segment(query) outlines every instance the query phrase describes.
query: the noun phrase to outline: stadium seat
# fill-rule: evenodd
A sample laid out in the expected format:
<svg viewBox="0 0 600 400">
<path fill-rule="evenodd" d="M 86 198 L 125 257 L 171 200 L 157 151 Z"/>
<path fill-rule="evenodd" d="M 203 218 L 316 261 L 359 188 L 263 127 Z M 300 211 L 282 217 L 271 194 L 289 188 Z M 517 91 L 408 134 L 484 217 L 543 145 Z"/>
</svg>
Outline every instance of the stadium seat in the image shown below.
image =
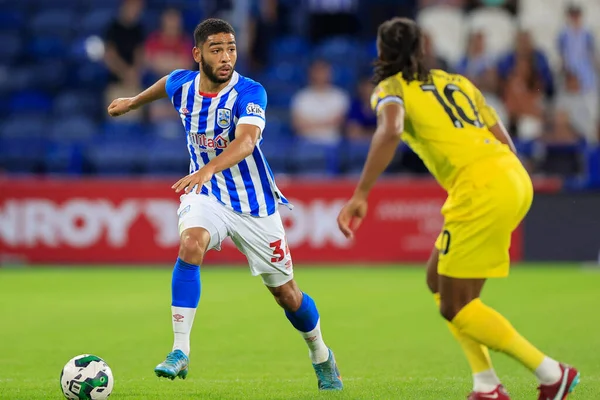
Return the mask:
<svg viewBox="0 0 600 400">
<path fill-rule="evenodd" d="M 44 147 L 44 142 L 41 140 L 33 140 L 29 137 L 22 137 L 17 136 L 13 137 L 0 137 L 0 169 L 4 169 L 12 173 L 32 173 L 43 171 Z"/>
<path fill-rule="evenodd" d="M 0 137 L 7 138 L 25 138 L 29 140 L 42 138 L 46 135 L 48 128 L 48 122 L 46 118 L 43 114 L 31 113 L 20 115 L 14 115 L 5 120 L 0 126 Z"/>
<path fill-rule="evenodd" d="M 83 91 L 68 91 L 60 93 L 54 100 L 53 105 L 53 112 L 58 117 L 62 117 L 75 114 L 87 114 L 98 115 L 100 110 L 104 111 L 99 98 L 92 93 Z"/>
<path fill-rule="evenodd" d="M 50 128 L 50 135 L 53 139 L 61 141 L 83 141 L 88 140 L 94 137 L 97 131 L 95 122 L 88 117 L 81 115 L 74 115 L 74 116 L 57 119 Z"/>
<path fill-rule="evenodd" d="M 34 85 L 40 89 L 51 90 L 63 89 L 65 84 L 67 81 L 67 70 L 65 62 L 61 60 L 54 59 L 52 60 L 47 60 L 43 63 L 35 64 L 32 69 L 35 75 L 33 79 Z"/>
<path fill-rule="evenodd" d="M 342 144 L 341 151 L 342 156 L 341 163 L 343 172 L 352 174 L 361 172 L 366 161 L 369 150 L 370 140 L 349 140 Z"/>
<path fill-rule="evenodd" d="M 22 49 L 23 43 L 22 38 L 18 32 L 7 31 L 5 32 L 0 32 L 0 43 L 2 44 L 0 47 L 0 62 L 3 63 L 10 64 L 14 63 L 20 54 Z"/>
<path fill-rule="evenodd" d="M 66 57 L 68 47 L 65 40 L 57 36 L 47 36 L 43 36 L 35 37 L 29 42 L 28 47 L 31 56 L 35 58 L 49 58 L 60 59 Z"/>
<path fill-rule="evenodd" d="M 277 174 L 289 172 L 291 166 L 289 156 L 291 150 L 292 140 L 289 138 L 273 136 L 267 133 L 260 144 L 262 152 L 273 172 Z"/>
<path fill-rule="evenodd" d="M 152 174 L 183 175 L 188 174 L 190 159 L 189 154 L 186 148 L 186 143 L 183 137 L 176 139 L 166 139 L 157 137 L 151 140 L 147 148 L 147 155 L 144 161 L 144 172 Z"/>
<path fill-rule="evenodd" d="M 352 93 L 355 88 L 357 80 L 357 68 L 349 65 L 339 63 L 333 65 L 332 72 L 332 76 L 333 84 L 342 88 Z"/>
<path fill-rule="evenodd" d="M 73 78 L 70 82 L 73 88 L 79 89 L 102 90 L 105 88 L 108 78 L 108 72 L 105 66 L 102 62 L 94 62 L 90 61 L 75 66 L 71 74 Z"/>
<path fill-rule="evenodd" d="M 0 10 L 0 30 L 17 30 L 22 28 L 24 24 L 24 16 L 22 11 L 16 10 Z"/>
<path fill-rule="evenodd" d="M 514 18 L 504 9 L 494 7 L 478 8 L 471 12 L 467 18 L 467 25 L 470 32 L 479 31 L 484 32 L 486 52 L 491 56 L 495 58 L 511 50 L 514 46 L 515 37 L 517 32 L 517 24 Z"/>
<path fill-rule="evenodd" d="M 459 62 L 465 51 L 466 38 L 467 32 L 463 12 L 454 7 L 448 6 L 433 6 L 425 9 L 420 12 L 417 18 L 418 23 L 422 26 L 424 31 L 430 35 L 437 54 L 446 59 L 449 63 L 453 65 Z"/>
<path fill-rule="evenodd" d="M 343 63 L 347 65 L 356 65 L 359 61 L 364 60 L 366 56 L 363 51 L 364 49 L 356 40 L 350 37 L 342 36 L 337 36 L 324 40 L 313 52 L 313 58 L 317 58 L 326 60 L 332 63 Z"/>
<path fill-rule="evenodd" d="M 288 153 L 291 166 L 291 171 L 295 173 L 306 174 L 337 174 L 339 171 L 339 162 L 338 158 L 339 150 L 339 145 L 335 144 L 323 144 L 301 138 L 296 138 L 292 145 L 293 152 Z"/>
<path fill-rule="evenodd" d="M 289 62 L 302 62 L 307 59 L 307 57 L 310 53 L 310 48 L 307 42 L 303 37 L 297 36 L 287 36 L 274 40 L 270 47 L 269 51 L 271 60 L 279 60 Z"/>
<path fill-rule="evenodd" d="M 32 111 L 38 113 L 47 113 L 51 110 L 52 102 L 51 98 L 45 93 L 38 90 L 32 89 L 14 93 L 10 98 L 9 111 L 14 114 L 30 114 Z"/>
<path fill-rule="evenodd" d="M 102 129 L 102 133 L 104 137 L 109 138 L 124 138 L 126 139 L 139 137 L 144 136 L 146 130 L 143 125 L 138 122 L 130 121 L 124 121 L 116 119 L 117 120 L 107 120 L 104 124 Z"/>
<path fill-rule="evenodd" d="M 120 138 L 100 138 L 102 139 L 92 141 L 88 144 L 85 152 L 85 156 L 90 164 L 93 171 L 98 174 L 111 175 L 136 174 L 142 173 L 144 165 L 146 144 L 142 138 L 138 138 L 135 140 Z"/>
<path fill-rule="evenodd" d="M 28 26 L 33 36 L 43 37 L 48 35 L 66 38 L 71 36 L 76 26 L 76 15 L 68 8 L 57 8 L 38 12 L 37 14 L 33 16 L 28 25 Z"/>
<path fill-rule="evenodd" d="M 79 22 L 77 31 L 80 36 L 98 35 L 102 37 L 116 13 L 114 9 L 108 8 L 102 8 L 100 9 L 92 9 L 82 17 Z"/>
<path fill-rule="evenodd" d="M 52 141 L 46 144 L 44 162 L 44 172 L 51 174 L 81 174 L 83 167 L 83 161 L 82 157 L 81 144 L 72 142 L 59 141 L 55 142 Z"/>
</svg>

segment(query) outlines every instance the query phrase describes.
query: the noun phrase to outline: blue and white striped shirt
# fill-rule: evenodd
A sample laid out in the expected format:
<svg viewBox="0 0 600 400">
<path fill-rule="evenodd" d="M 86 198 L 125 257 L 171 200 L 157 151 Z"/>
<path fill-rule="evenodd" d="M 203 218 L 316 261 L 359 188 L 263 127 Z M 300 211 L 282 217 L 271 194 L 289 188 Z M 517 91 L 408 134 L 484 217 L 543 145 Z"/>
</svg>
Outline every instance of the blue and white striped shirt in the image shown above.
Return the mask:
<svg viewBox="0 0 600 400">
<path fill-rule="evenodd" d="M 236 126 L 240 124 L 250 124 L 258 126 L 262 132 L 265 126 L 265 113 L 267 102 L 266 92 L 260 84 L 235 72 L 229 84 L 216 95 L 200 93 L 200 71 L 175 70 L 167 77 L 166 90 L 170 99 L 180 116 L 187 135 L 187 146 L 191 158 L 190 173 L 197 171 L 222 152 L 235 138 Z M 251 155 L 236 165 L 214 175 L 212 179 L 201 188 L 201 193 L 215 199 L 225 206 L 237 212 L 257 217 L 265 217 L 276 212 L 278 203 L 290 206 L 288 201 L 281 193 L 275 183 L 274 176 L 260 148 L 261 138 Z"/>
</svg>

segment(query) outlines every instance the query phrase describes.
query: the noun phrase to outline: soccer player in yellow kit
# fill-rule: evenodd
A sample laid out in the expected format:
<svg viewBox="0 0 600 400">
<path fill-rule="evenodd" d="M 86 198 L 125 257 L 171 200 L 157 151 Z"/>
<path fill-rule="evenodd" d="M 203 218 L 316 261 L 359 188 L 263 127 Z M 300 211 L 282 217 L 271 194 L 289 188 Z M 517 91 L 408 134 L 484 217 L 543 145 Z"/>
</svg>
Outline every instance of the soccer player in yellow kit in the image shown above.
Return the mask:
<svg viewBox="0 0 600 400">
<path fill-rule="evenodd" d="M 495 374 L 487 349 L 503 352 L 516 359 L 535 374 L 539 381 L 539 400 L 563 400 L 579 382 L 579 373 L 576 369 L 547 357 L 518 333 L 508 320 L 480 300 L 480 292 L 487 278 L 507 277 L 509 270 L 509 251 L 511 234 L 527 213 L 532 203 L 533 191 L 530 178 L 515 154 L 514 145 L 494 110 L 487 105 L 480 91 L 464 77 L 439 70 L 427 70 L 423 63 L 423 39 L 420 29 L 411 19 L 395 18 L 385 22 L 379 27 L 377 40 L 378 54 L 374 75 L 377 85 L 370 101 L 378 117 L 378 124 L 364 169 L 353 196 L 340 212 L 338 219 L 339 228 L 350 239 L 367 212 L 367 197 L 374 184 L 390 163 L 402 138 L 418 154 L 434 177 L 449 194 L 441 212 L 444 217 L 444 224 L 428 264 L 427 282 L 452 333 L 462 347 L 473 372 L 474 388 L 468 399 L 475 400 L 493 399 L 506 400 L 510 397 Z"/>
</svg>

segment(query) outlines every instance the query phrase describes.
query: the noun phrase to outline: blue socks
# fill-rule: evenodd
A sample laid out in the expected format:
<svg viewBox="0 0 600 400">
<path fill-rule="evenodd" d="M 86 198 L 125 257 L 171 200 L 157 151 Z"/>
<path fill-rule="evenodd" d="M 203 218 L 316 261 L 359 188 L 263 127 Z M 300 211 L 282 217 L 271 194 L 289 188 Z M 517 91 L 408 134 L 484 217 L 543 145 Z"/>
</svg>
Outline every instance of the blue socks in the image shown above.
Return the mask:
<svg viewBox="0 0 600 400">
<path fill-rule="evenodd" d="M 179 258 L 178 258 L 175 264 L 172 276 L 172 306 L 190 308 L 197 308 L 200 299 L 201 287 L 199 266 L 186 263 Z"/>
<path fill-rule="evenodd" d="M 302 302 L 298 310 L 294 312 L 285 311 L 286 316 L 293 326 L 298 330 L 302 332 L 309 332 L 315 329 L 319 320 L 319 314 L 313 299 L 304 292 Z"/>
</svg>

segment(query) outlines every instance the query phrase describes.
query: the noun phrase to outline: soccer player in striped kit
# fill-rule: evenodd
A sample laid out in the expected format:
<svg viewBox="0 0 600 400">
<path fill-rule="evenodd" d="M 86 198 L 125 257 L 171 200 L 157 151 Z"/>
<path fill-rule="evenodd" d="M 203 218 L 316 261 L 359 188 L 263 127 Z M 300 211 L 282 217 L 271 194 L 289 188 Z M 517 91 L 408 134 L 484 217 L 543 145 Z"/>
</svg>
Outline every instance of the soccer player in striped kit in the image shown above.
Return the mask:
<svg viewBox="0 0 600 400">
<path fill-rule="evenodd" d="M 301 333 L 309 348 L 309 353 L 321 390 L 341 390 L 343 386 L 333 353 L 325 344 L 321 335 L 320 318 L 315 303 L 307 294 L 300 291 L 293 278 L 293 268 L 282 222 L 277 209 L 279 205 L 291 206 L 275 184 L 274 177 L 260 148 L 265 121 L 267 98 L 264 88 L 258 83 L 235 72 L 236 54 L 235 32 L 230 24 L 220 19 L 207 19 L 197 26 L 194 33 L 195 44 L 193 55 L 201 71 L 175 70 L 135 97 L 115 99 L 107 110 L 111 116 L 119 116 L 158 99 L 169 97 L 181 118 L 187 138 L 187 147 L 191 158 L 190 174 L 176 182 L 171 188 L 181 194 L 179 212 L 180 247 L 172 278 L 172 320 L 175 344 L 166 359 L 155 368 L 156 376 L 173 379 L 177 377 L 185 379 L 188 372 L 191 330 L 200 296 L 200 268 L 206 251 L 219 248 L 225 237 L 231 237 L 238 249 L 247 257 L 252 274 L 260 275 L 293 326 Z"/>
</svg>

